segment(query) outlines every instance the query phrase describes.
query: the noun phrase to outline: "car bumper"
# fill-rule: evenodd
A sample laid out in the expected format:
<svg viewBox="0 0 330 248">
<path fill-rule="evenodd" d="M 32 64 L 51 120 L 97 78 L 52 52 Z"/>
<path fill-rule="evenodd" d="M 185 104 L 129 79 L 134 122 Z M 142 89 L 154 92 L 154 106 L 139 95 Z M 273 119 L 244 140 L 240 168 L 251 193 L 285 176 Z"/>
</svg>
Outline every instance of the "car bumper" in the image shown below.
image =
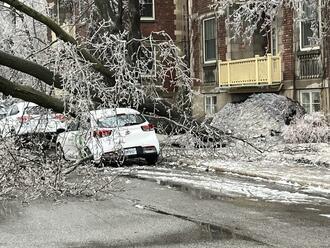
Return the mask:
<svg viewBox="0 0 330 248">
<path fill-rule="evenodd" d="M 102 156 L 102 160 L 111 160 L 118 159 L 118 157 L 135 158 L 147 158 L 151 156 L 155 156 L 158 155 L 157 148 L 154 146 L 149 146 L 145 147 L 139 146 L 137 147 L 132 147 L 123 149 L 118 151 L 112 152 L 108 152 L 103 154 Z"/>
</svg>

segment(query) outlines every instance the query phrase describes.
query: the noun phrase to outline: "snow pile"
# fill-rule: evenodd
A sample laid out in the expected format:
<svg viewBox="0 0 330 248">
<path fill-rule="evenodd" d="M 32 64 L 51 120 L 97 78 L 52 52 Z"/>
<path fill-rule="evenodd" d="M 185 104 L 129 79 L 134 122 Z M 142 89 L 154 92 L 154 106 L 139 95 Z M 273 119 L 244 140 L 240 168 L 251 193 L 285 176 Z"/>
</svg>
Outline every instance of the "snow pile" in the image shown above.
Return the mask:
<svg viewBox="0 0 330 248">
<path fill-rule="evenodd" d="M 278 136 L 281 132 L 284 126 L 289 124 L 295 117 L 300 118 L 304 113 L 304 109 L 297 103 L 286 97 L 270 93 L 265 93 L 263 94 L 256 94 L 251 96 L 245 101 L 241 103 L 229 103 L 221 110 L 216 114 L 211 124 L 212 125 L 226 132 L 229 132 L 236 136 L 246 139 L 263 138 L 274 136 Z"/>
<path fill-rule="evenodd" d="M 289 143 L 320 143 L 325 142 L 325 143 L 329 142 L 330 138 L 330 127 L 328 123 L 324 114 L 320 113 L 314 113 L 310 114 L 306 114 L 301 118 L 296 119 L 288 126 L 284 127 L 282 135 L 285 141 Z"/>
</svg>

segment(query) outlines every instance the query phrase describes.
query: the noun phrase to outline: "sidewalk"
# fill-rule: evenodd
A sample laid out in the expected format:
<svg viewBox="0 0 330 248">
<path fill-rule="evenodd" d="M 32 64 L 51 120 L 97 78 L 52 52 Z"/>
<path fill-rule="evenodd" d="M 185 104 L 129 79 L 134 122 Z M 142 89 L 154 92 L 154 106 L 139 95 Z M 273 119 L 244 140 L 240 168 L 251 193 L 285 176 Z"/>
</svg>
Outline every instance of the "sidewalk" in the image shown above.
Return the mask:
<svg viewBox="0 0 330 248">
<path fill-rule="evenodd" d="M 201 161 L 200 165 L 204 166 L 217 172 L 228 173 L 244 177 L 249 177 L 255 180 L 265 180 L 279 184 L 292 185 L 306 192 L 310 191 L 325 194 L 330 196 L 330 167 L 328 166 L 330 163 L 330 145 L 326 144 L 321 144 L 316 151 L 307 152 L 303 150 L 292 152 L 292 150 L 278 151 L 273 151 L 265 154 L 264 158 L 262 160 L 249 162 L 239 161 L 227 161 L 219 160 Z"/>
<path fill-rule="evenodd" d="M 230 173 L 262 180 L 262 179 L 282 184 L 291 184 L 296 186 L 305 187 L 313 187 L 317 188 L 322 189 L 330 193 L 330 170 L 325 168 L 321 168 L 313 167 L 313 168 L 295 166 L 283 165 L 276 165 L 272 162 L 267 163 L 263 161 L 258 164 L 254 162 L 248 163 L 248 162 L 226 161 L 228 162 L 220 161 L 212 161 L 203 163 L 203 165 L 220 172 Z"/>
</svg>

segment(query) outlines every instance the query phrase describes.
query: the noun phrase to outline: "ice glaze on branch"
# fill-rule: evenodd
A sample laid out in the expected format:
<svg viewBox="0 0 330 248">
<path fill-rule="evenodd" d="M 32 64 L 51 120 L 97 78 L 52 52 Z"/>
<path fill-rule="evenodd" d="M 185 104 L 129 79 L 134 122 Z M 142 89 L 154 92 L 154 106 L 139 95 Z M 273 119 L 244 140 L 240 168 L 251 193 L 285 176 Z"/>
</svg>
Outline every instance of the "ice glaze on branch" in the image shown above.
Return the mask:
<svg viewBox="0 0 330 248">
<path fill-rule="evenodd" d="M 275 18 L 279 16 L 283 7 L 293 9 L 295 12 L 297 21 L 312 20 L 312 28 L 315 36 L 317 36 L 318 28 L 318 18 L 317 18 L 319 7 L 323 8 L 327 4 L 328 0 L 324 1 L 320 1 L 321 6 L 319 6 L 319 0 L 247 0 L 243 1 L 229 0 L 212 0 L 213 2 L 209 7 L 217 12 L 220 15 L 226 15 L 226 25 L 231 31 L 230 38 L 234 39 L 242 37 L 248 40 L 251 40 L 256 30 L 267 33 L 270 32 L 270 28 L 273 24 Z M 305 8 L 301 7 L 307 5 L 310 13 L 307 13 Z"/>
<path fill-rule="evenodd" d="M 78 42 L 70 35 L 65 31 L 55 22 L 50 18 L 44 15 L 30 7 L 17 0 L 0 0 L 0 1 L 8 4 L 17 10 L 22 12 L 36 20 L 42 23 L 52 30 L 62 41 L 68 42 L 74 45 L 78 45 Z M 113 78 L 113 73 L 103 66 L 103 64 L 90 54 L 87 49 L 83 47 L 79 47 L 79 52 L 82 57 L 86 60 L 92 63 L 94 69 L 103 75 L 108 78 Z M 114 80 L 109 81 L 109 86 L 114 86 L 115 84 Z"/>
<path fill-rule="evenodd" d="M 36 63 L 16 56 L 0 51 L 0 65 L 2 65 L 22 72 L 30 75 L 41 80 L 50 86 L 53 86 L 62 90 L 63 86 L 61 81 L 61 77 L 59 75 L 55 75 L 53 72 L 46 68 Z"/>
<path fill-rule="evenodd" d="M 0 76 L 0 90 L 3 94 L 12 96 L 26 101 L 33 102 L 41 106 L 49 109 L 53 109 L 54 111 L 59 113 L 63 113 L 65 109 L 64 104 L 60 99 L 50 96 L 43 92 L 36 90 L 29 86 L 25 86 L 23 85 L 17 84 Z"/>
</svg>

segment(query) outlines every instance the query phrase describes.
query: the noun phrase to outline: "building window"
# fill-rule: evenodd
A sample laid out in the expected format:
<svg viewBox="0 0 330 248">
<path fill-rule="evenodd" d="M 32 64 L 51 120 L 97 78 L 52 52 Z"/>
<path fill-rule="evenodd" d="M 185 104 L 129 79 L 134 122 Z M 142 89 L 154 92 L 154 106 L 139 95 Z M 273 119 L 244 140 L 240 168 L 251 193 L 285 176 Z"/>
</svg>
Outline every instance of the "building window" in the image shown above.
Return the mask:
<svg viewBox="0 0 330 248">
<path fill-rule="evenodd" d="M 316 90 L 312 91 L 301 91 L 300 96 L 300 101 L 302 106 L 303 106 L 307 113 L 318 112 L 320 111 L 321 107 L 321 95 L 319 90 Z"/>
<path fill-rule="evenodd" d="M 275 18 L 272 24 L 271 31 L 271 51 L 273 56 L 277 56 L 278 54 L 278 23 L 277 18 Z"/>
<path fill-rule="evenodd" d="M 207 66 L 209 67 L 204 67 L 203 70 L 203 82 L 206 84 L 212 84 L 216 83 L 216 67 L 214 66 Z"/>
<path fill-rule="evenodd" d="M 315 49 L 319 49 L 319 45 L 317 41 L 319 37 L 320 33 L 320 23 L 319 19 L 320 17 L 318 9 L 315 10 L 313 7 L 309 6 L 303 5 L 303 8 L 302 6 L 304 14 L 302 18 L 304 20 L 300 22 L 300 49 L 302 50 Z"/>
<path fill-rule="evenodd" d="M 215 96 L 205 96 L 205 111 L 206 115 L 211 115 L 216 113 L 216 111 L 217 97 Z"/>
<path fill-rule="evenodd" d="M 141 75 L 142 78 L 156 78 L 157 74 L 156 67 L 157 56 L 156 58 L 157 51 L 156 53 L 156 48 L 152 48 L 147 46 L 143 47 L 140 47 L 139 52 L 139 60 L 137 61 L 138 65 L 138 67 L 142 70 Z"/>
<path fill-rule="evenodd" d="M 215 62 L 216 60 L 216 23 L 215 18 L 210 18 L 212 19 L 207 19 L 203 21 L 203 45 L 204 61 L 205 63 L 210 62 Z"/>
<path fill-rule="evenodd" d="M 155 20 L 155 9 L 154 0 L 142 0 L 141 7 L 141 20 Z"/>
</svg>

